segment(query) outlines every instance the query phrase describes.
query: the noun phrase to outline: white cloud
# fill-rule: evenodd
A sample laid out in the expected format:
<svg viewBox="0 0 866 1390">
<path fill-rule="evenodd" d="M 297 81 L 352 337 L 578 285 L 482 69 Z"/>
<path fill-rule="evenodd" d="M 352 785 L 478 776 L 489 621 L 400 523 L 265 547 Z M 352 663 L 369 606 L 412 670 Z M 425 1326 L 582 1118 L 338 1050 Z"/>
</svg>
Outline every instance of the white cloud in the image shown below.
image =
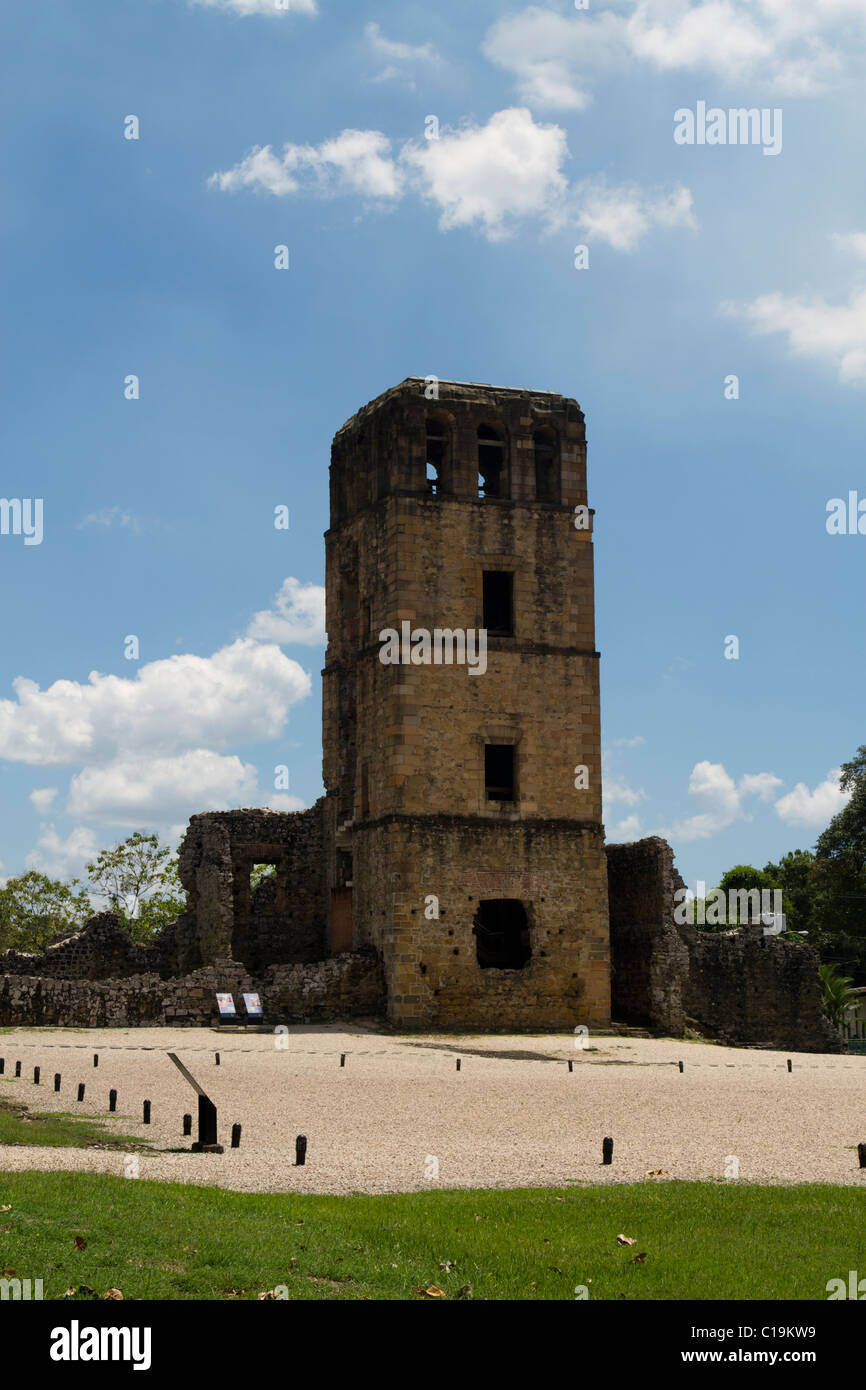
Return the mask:
<svg viewBox="0 0 866 1390">
<path fill-rule="evenodd" d="M 48 813 L 58 793 L 58 789 L 53 787 L 35 789 L 29 793 L 29 798 L 34 807 L 40 815 L 44 815 Z"/>
<path fill-rule="evenodd" d="M 578 203 L 578 223 L 588 236 L 606 242 L 618 251 L 632 252 L 651 228 L 681 226 L 694 229 L 697 225 L 692 210 L 693 197 L 689 190 L 681 185 L 669 193 L 659 192 L 652 193 L 635 186 L 608 187 L 601 182 L 590 180 L 579 186 L 576 192 Z"/>
<path fill-rule="evenodd" d="M 727 303 L 721 306 L 724 313 L 744 320 L 756 335 L 779 333 L 785 337 L 789 352 L 796 357 L 822 360 L 835 367 L 842 383 L 866 383 L 866 290 L 858 289 L 851 294 L 846 305 L 830 305 L 821 296 L 809 300 L 777 293 L 763 295 L 743 305 Z"/>
<path fill-rule="evenodd" d="M 606 778 L 603 783 L 603 795 L 605 806 L 620 802 L 630 805 L 636 805 L 648 798 L 643 789 L 635 789 L 630 786 L 621 778 Z"/>
<path fill-rule="evenodd" d="M 71 779 L 66 814 L 75 819 L 94 821 L 103 825 L 138 827 L 153 824 L 161 825 L 200 812 L 257 804 L 257 776 L 255 766 L 242 763 L 238 756 L 222 756 L 207 749 L 195 749 L 170 757 L 119 759 L 103 766 L 87 767 Z"/>
<path fill-rule="evenodd" d="M 308 645 L 319 645 L 325 643 L 325 588 L 312 583 L 304 584 L 290 576 L 283 583 L 275 598 L 273 608 L 255 613 L 246 631 L 249 638 L 280 644 L 296 643 Z"/>
<path fill-rule="evenodd" d="M 614 825 L 607 837 L 608 841 L 614 843 L 623 843 L 641 838 L 641 821 L 637 815 L 631 815 Z"/>
<path fill-rule="evenodd" d="M 515 78 L 522 99 L 541 108 L 580 109 L 588 105 L 596 80 L 611 72 L 681 72 L 728 82 L 795 96 L 812 95 L 835 83 L 866 46 L 866 11 L 861 0 L 623 0 L 616 10 L 562 14 L 536 5 L 497 21 L 485 35 L 484 55 Z"/>
<path fill-rule="evenodd" d="M 61 679 L 42 691 L 35 681 L 20 676 L 12 682 L 18 700 L 0 700 L 0 758 L 36 765 L 102 763 L 143 753 L 154 758 L 203 747 L 224 748 L 232 743 L 277 737 L 281 733 L 291 706 L 311 693 L 311 677 L 275 645 L 263 645 L 246 638 L 238 640 L 207 658 L 179 654 L 143 665 L 132 679 L 92 672 L 87 684 Z"/>
<path fill-rule="evenodd" d="M 807 829 L 824 829 L 832 818 L 848 803 L 852 792 L 842 792 L 839 786 L 841 767 L 828 772 L 826 779 L 811 791 L 803 782 L 797 783 L 793 790 L 775 802 L 775 810 L 782 820 L 791 825 Z"/>
<path fill-rule="evenodd" d="M 407 142 L 395 156 L 389 138 L 377 130 L 348 130 L 317 146 L 285 145 L 280 156 L 269 146 L 256 146 L 233 168 L 210 175 L 209 185 L 222 191 L 258 188 L 279 197 L 302 192 L 323 196 L 353 192 L 382 206 L 392 205 L 412 191 L 438 209 L 440 230 L 475 227 L 492 242 L 504 238 L 520 223 L 531 219 L 550 230 L 570 223 L 621 251 L 631 251 L 652 227 L 694 226 L 691 192 L 680 186 L 669 192 L 646 191 L 634 185 L 609 186 L 601 179 L 586 179 L 570 188 L 563 167 L 569 156 L 565 131 L 557 125 L 537 123 L 528 109 L 514 107 L 494 113 L 485 124 L 441 129 L 438 139 Z"/>
<path fill-rule="evenodd" d="M 242 16 L 257 15 L 280 16 L 288 12 L 310 15 L 318 14 L 316 0 L 189 0 L 193 6 L 230 11 Z"/>
<path fill-rule="evenodd" d="M 339 135 L 316 146 L 284 145 L 282 156 L 275 155 L 271 146 L 256 147 L 231 169 L 211 175 L 208 184 L 225 192 L 254 187 L 280 197 L 297 192 L 303 187 L 324 196 L 352 192 L 375 200 L 390 200 L 400 197 L 402 190 L 402 173 L 391 155 L 391 142 L 381 131 L 345 129 Z"/>
<path fill-rule="evenodd" d="M 688 791 L 705 809 L 692 817 L 676 822 L 670 830 L 663 833 L 681 842 L 687 842 L 708 838 L 723 831 L 738 820 L 748 818 L 742 804 L 744 798 L 756 794 L 765 802 L 784 783 L 772 773 L 746 774 L 737 784 L 722 765 L 703 761 L 696 764 L 691 773 Z"/>
<path fill-rule="evenodd" d="M 96 833 L 87 827 L 75 826 L 64 840 L 52 824 L 41 825 L 36 847 L 27 856 L 25 862 L 27 868 L 36 868 L 50 877 L 68 880 L 73 877 L 86 877 L 86 864 L 93 861 L 103 847 Z"/>
<path fill-rule="evenodd" d="M 644 744 L 645 740 L 643 736 L 638 735 L 630 737 L 624 737 L 613 740 L 612 747 L 618 747 L 633 748 Z"/>
<path fill-rule="evenodd" d="M 559 126 L 537 124 L 527 108 L 512 108 L 495 113 L 486 124 L 453 131 L 443 130 L 439 139 L 405 145 L 402 157 L 417 176 L 422 194 L 440 209 L 440 228 L 479 226 L 491 240 L 502 238 L 515 220 L 533 216 L 549 222 L 561 220 L 568 186 L 561 167 L 568 154 L 565 132 Z"/>
<path fill-rule="evenodd" d="M 115 525 L 128 529 L 137 534 L 141 531 L 141 525 L 138 519 L 130 512 L 117 505 L 87 515 L 77 524 L 77 529 L 83 529 L 89 526 L 95 526 L 110 530 Z"/>
<path fill-rule="evenodd" d="M 860 232 L 852 232 L 847 234 L 831 233 L 830 238 L 835 244 L 843 250 L 850 251 L 862 259 L 866 259 L 866 233 Z"/>
<path fill-rule="evenodd" d="M 378 23 L 370 22 L 365 26 L 364 37 L 373 56 L 378 60 L 385 61 L 386 65 L 373 80 L 377 82 L 382 82 L 395 79 L 403 79 L 414 90 L 415 84 L 409 75 L 416 64 L 435 64 L 439 62 L 439 55 L 431 44 L 414 45 L 389 39 L 382 32 Z"/>
</svg>

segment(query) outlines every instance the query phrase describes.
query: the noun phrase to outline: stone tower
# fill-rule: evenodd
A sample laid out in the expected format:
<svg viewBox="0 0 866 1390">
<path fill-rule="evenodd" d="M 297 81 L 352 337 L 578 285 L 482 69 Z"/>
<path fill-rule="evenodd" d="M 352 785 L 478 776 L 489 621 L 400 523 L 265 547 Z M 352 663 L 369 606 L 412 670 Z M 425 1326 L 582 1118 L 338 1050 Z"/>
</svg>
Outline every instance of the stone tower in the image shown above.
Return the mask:
<svg viewBox="0 0 866 1390">
<path fill-rule="evenodd" d="M 325 812 L 331 951 L 374 946 L 383 957 L 390 1019 L 401 1026 L 534 1027 L 590 1025 L 609 1020 L 610 978 L 606 862 L 602 828 L 598 654 L 595 649 L 591 514 L 587 508 L 584 417 L 576 402 L 554 393 L 409 378 L 362 408 L 334 438 L 330 476 L 331 527 L 326 535 L 327 648 L 323 695 Z"/>
</svg>

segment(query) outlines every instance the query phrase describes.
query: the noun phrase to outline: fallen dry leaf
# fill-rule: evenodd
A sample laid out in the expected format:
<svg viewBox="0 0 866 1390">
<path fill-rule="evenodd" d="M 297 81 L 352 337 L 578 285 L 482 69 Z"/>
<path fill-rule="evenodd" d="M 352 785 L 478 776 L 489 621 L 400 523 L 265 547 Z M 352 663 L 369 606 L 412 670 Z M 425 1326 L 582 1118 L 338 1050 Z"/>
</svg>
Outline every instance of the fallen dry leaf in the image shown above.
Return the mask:
<svg viewBox="0 0 866 1390">
<path fill-rule="evenodd" d="M 473 1287 L 469 1282 L 459 1288 L 455 1296 L 459 1299 L 468 1299 L 472 1297 L 473 1291 Z"/>
<path fill-rule="evenodd" d="M 15 1277 L 17 1271 L 13 1268 L 5 1268 L 2 1272 L 3 1277 L 9 1277 L 7 1278 Z"/>
<path fill-rule="evenodd" d="M 623 1234 L 619 1234 L 616 1239 L 619 1244 L 631 1246 L 636 1243 L 636 1239 L 628 1237 Z"/>
<path fill-rule="evenodd" d="M 647 1252 L 641 1252 L 636 1255 L 632 1258 L 631 1263 L 639 1263 L 644 1262 L 647 1258 Z"/>
<path fill-rule="evenodd" d="M 7 1212 L 12 1209 L 11 1205 L 0 1205 L 0 1213 Z"/>
<path fill-rule="evenodd" d="M 449 1273 L 455 1268 L 454 1262 L 449 1260 L 439 1261 L 439 1267 L 444 1273 Z"/>
<path fill-rule="evenodd" d="M 663 1170 L 659 1169 L 657 1170 L 647 1170 L 646 1175 L 649 1176 L 670 1175 L 668 1170 Z"/>
<path fill-rule="evenodd" d="M 74 1239 L 75 1248 L 80 1249 L 85 1249 L 87 1245 L 86 1240 L 80 1236 L 76 1236 Z"/>
<path fill-rule="evenodd" d="M 428 1288 L 421 1290 L 421 1293 L 429 1297 L 434 1298 L 446 1297 L 445 1291 L 435 1284 L 431 1284 Z"/>
<path fill-rule="evenodd" d="M 122 1301 L 125 1297 L 120 1290 L 114 1287 L 107 1290 L 103 1297 L 104 1300 Z"/>
</svg>

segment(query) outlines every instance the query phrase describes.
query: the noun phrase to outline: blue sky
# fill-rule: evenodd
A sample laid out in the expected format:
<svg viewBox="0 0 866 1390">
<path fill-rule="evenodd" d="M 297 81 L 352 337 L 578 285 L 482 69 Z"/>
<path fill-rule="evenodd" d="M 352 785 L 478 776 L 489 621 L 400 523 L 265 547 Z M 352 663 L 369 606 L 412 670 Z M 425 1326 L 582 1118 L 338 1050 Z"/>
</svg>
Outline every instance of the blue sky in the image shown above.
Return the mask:
<svg viewBox="0 0 866 1390">
<path fill-rule="evenodd" d="M 842 803 L 835 772 L 864 738 L 863 535 L 827 534 L 829 499 L 866 496 L 862 427 L 866 388 L 866 205 L 862 82 L 866 23 L 861 0 L 624 0 L 614 6 L 372 3 L 296 0 L 286 12 L 267 0 L 88 0 L 86 6 L 7 0 L 0 17 L 2 145 L 3 496 L 44 500 L 42 544 L 0 534 L 5 630 L 0 659 L 0 860 L 7 876 L 32 865 L 63 876 L 80 870 L 89 854 L 140 827 L 175 836 L 192 812 L 235 805 L 307 806 L 321 793 L 321 601 L 331 436 L 359 406 L 410 374 L 538 387 L 577 397 L 587 416 L 609 839 L 667 833 L 688 883 L 810 844 Z M 675 111 L 708 107 L 781 110 L 783 146 L 675 144 Z M 274 791 L 274 767 L 289 767 L 290 790 Z M 289 246 L 289 270 L 274 268 L 277 245 Z M 589 268 L 574 269 L 577 244 L 589 247 Z M 272 525 L 278 505 L 289 507 L 289 530 Z M 139 139 L 123 138 L 127 116 L 139 118 Z M 138 637 L 139 660 L 125 659 L 126 637 Z M 128 376 L 139 377 L 139 399 L 124 398 Z M 739 377 L 739 399 L 724 397 L 729 374 Z M 728 635 L 739 638 L 739 659 L 724 657 Z M 438 118 L 439 140 L 424 137 L 427 117 Z"/>
</svg>

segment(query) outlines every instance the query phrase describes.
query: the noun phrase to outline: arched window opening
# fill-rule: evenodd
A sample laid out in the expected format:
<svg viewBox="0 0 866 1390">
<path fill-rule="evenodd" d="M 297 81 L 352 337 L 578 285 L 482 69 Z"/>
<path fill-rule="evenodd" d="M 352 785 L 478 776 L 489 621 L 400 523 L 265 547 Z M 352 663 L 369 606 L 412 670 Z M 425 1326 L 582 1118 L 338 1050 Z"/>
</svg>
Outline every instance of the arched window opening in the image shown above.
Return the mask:
<svg viewBox="0 0 866 1390">
<path fill-rule="evenodd" d="M 535 472 L 535 493 L 537 501 L 548 502 L 555 502 L 559 500 L 558 495 L 556 459 L 556 437 L 551 429 L 541 428 L 534 432 L 533 437 Z"/>
<path fill-rule="evenodd" d="M 444 423 L 438 420 L 428 420 L 426 427 L 426 474 L 428 495 L 435 496 L 443 491 L 444 474 L 447 455 L 448 438 Z"/>
<path fill-rule="evenodd" d="M 478 498 L 499 498 L 504 496 L 504 441 L 498 431 L 491 426 L 483 425 L 478 428 Z"/>
</svg>

